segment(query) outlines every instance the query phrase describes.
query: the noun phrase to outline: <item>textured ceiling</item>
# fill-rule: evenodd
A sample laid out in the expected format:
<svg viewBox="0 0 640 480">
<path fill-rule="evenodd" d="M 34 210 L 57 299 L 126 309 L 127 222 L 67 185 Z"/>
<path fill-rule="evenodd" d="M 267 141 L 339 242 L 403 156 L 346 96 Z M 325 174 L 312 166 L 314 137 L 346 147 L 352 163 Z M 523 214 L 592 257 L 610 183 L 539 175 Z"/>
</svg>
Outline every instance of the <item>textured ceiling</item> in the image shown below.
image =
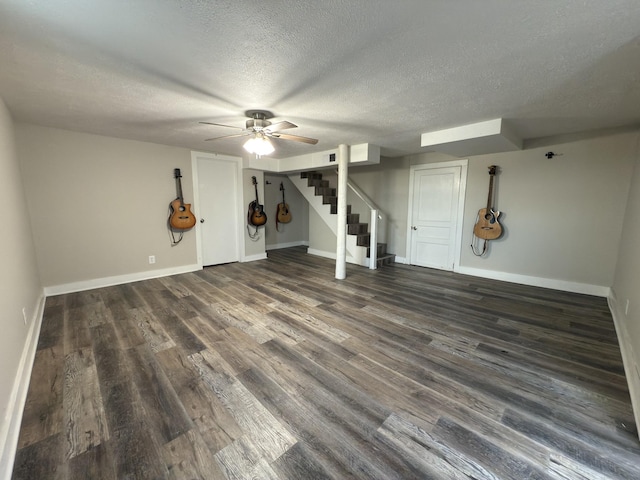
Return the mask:
<svg viewBox="0 0 640 480">
<path fill-rule="evenodd" d="M 204 143 L 203 139 L 237 132 L 230 129 L 198 124 L 199 120 L 244 127 L 244 110 L 264 108 L 300 127 L 286 132 L 320 139 L 316 146 L 278 140 L 275 156 L 284 157 L 334 148 L 339 144 L 373 143 L 381 146 L 383 155 L 394 156 L 427 151 L 419 145 L 421 133 L 497 118 L 506 118 L 521 138 L 529 139 L 640 124 L 640 1 L 634 0 L 328 0 L 309 2 L 286 0 L 190 0 L 1 0 L 0 5 L 0 94 L 17 121 L 216 152 L 241 155 L 243 138 Z"/>
</svg>

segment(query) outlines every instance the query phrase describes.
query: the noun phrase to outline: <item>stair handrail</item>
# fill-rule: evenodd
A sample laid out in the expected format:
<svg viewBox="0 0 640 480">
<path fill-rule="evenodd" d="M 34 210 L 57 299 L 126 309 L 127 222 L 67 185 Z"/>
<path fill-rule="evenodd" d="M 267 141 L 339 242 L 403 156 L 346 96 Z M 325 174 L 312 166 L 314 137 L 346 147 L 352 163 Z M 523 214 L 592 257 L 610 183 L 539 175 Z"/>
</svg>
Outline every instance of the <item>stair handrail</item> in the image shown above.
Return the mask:
<svg viewBox="0 0 640 480">
<path fill-rule="evenodd" d="M 347 177 L 347 185 L 367 206 L 371 212 L 370 225 L 369 266 L 370 269 L 377 269 L 377 248 L 378 226 L 379 221 L 383 219 L 382 214 L 380 209 L 360 187 L 352 181 L 350 177 Z"/>
<path fill-rule="evenodd" d="M 347 184 L 350 189 L 367 205 L 370 210 L 376 210 L 378 213 L 378 218 L 382 220 L 382 215 L 381 210 L 361 188 L 356 184 L 352 181 L 349 176 L 347 179 Z"/>
</svg>

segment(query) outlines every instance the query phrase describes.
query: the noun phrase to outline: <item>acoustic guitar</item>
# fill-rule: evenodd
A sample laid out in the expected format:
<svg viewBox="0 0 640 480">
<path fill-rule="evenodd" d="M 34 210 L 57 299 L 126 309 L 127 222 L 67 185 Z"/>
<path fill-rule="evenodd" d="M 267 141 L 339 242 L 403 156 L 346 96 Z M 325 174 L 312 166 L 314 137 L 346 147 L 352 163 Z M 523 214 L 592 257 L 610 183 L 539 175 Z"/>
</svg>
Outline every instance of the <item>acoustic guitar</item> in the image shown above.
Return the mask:
<svg viewBox="0 0 640 480">
<path fill-rule="evenodd" d="M 489 190 L 486 208 L 480 209 L 478 213 L 478 220 L 474 227 L 473 232 L 476 237 L 486 240 L 491 240 L 499 238 L 502 234 L 502 227 L 498 220 L 500 213 L 499 211 L 494 211 L 492 207 L 492 203 L 494 179 L 497 167 L 493 165 L 489 167 L 490 180 L 489 185 Z"/>
<path fill-rule="evenodd" d="M 278 204 L 277 208 L 277 212 L 276 219 L 277 217 L 276 227 L 278 223 L 290 223 L 292 216 L 288 205 L 285 201 L 285 191 L 282 181 L 280 184 L 280 191 L 282 191 L 282 202 Z"/>
<path fill-rule="evenodd" d="M 196 219 L 191 210 L 191 204 L 184 203 L 181 184 L 181 176 L 180 169 L 177 167 L 174 171 L 174 175 L 176 182 L 177 198 L 170 203 L 170 207 L 171 213 L 169 219 L 169 225 L 174 230 L 187 230 L 192 228 L 196 224 Z"/>
<path fill-rule="evenodd" d="M 257 180 L 255 176 L 253 176 L 252 181 L 255 188 L 255 193 L 256 199 L 249 204 L 248 213 L 248 224 L 258 227 L 264 225 L 267 221 L 267 217 L 264 211 L 263 205 L 259 203 L 258 194 L 257 184 Z"/>
</svg>

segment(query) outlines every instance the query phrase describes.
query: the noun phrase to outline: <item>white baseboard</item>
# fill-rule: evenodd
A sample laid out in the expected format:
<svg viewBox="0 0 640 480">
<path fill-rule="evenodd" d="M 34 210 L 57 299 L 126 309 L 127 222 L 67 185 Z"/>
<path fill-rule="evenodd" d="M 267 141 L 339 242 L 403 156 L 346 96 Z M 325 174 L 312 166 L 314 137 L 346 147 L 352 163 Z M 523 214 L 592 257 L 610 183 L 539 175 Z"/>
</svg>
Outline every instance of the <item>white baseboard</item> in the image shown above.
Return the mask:
<svg viewBox="0 0 640 480">
<path fill-rule="evenodd" d="M 201 270 L 203 268 L 196 264 L 142 272 L 95 279 L 47 287 L 44 290 L 46 296 L 50 296 L 76 292 L 93 289 L 123 284 L 150 279 Z"/>
<path fill-rule="evenodd" d="M 608 287 L 546 278 L 515 274 L 504 272 L 464 267 L 459 266 L 454 271 L 457 273 L 503 281 L 564 291 L 584 294 L 608 298 L 611 289 Z"/>
<path fill-rule="evenodd" d="M 334 260 L 338 259 L 337 258 L 336 252 L 323 251 L 315 249 L 309 248 L 306 253 L 313 255 Z M 360 265 L 352 256 L 347 255 L 346 262 L 351 264 Z"/>
<path fill-rule="evenodd" d="M 0 428 L 0 480 L 10 480 L 12 473 L 17 447 L 23 412 L 26 400 L 42 322 L 45 302 L 44 292 L 39 298 L 31 320 L 29 329 L 12 388 L 8 406 Z"/>
<path fill-rule="evenodd" d="M 336 254 L 335 252 L 323 251 L 311 248 L 309 248 L 307 252 L 309 254 L 317 256 L 334 260 L 336 259 Z"/>
<path fill-rule="evenodd" d="M 266 253 L 262 253 L 253 255 L 249 256 L 246 256 L 241 259 L 242 263 L 260 260 L 266 259 L 267 257 Z"/>
<path fill-rule="evenodd" d="M 273 250 L 293 247 L 302 246 L 308 246 L 308 242 L 306 241 L 295 241 L 297 242 L 292 242 L 273 244 L 266 245 L 266 250 Z"/>
<path fill-rule="evenodd" d="M 628 384 L 637 431 L 640 432 L 640 370 L 636 361 L 636 357 L 631 339 L 626 327 L 624 311 L 619 304 L 616 297 L 615 292 L 611 291 L 607 299 L 610 310 L 613 318 L 624 367 L 625 375 Z"/>
</svg>

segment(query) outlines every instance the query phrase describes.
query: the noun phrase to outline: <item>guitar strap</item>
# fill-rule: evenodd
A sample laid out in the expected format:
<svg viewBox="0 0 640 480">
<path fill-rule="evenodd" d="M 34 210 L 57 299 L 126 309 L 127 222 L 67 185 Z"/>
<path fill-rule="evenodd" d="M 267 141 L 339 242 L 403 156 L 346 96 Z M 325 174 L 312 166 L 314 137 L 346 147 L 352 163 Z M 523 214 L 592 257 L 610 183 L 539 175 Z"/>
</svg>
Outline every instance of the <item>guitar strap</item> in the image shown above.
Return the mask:
<svg viewBox="0 0 640 480">
<path fill-rule="evenodd" d="M 251 233 L 249 224 L 247 224 L 247 230 L 249 238 L 253 241 L 257 241 L 260 238 L 259 233 L 259 227 L 256 226 L 255 228 L 255 232 L 253 233 Z"/>
<path fill-rule="evenodd" d="M 479 254 L 478 252 L 475 245 L 472 243 L 471 245 L 472 251 L 475 256 L 482 256 L 486 253 L 488 246 L 488 240 L 484 239 L 482 250 Z M 477 239 L 475 236 L 472 238 Z"/>
<path fill-rule="evenodd" d="M 482 251 L 478 253 L 478 250 L 474 244 L 474 242 L 477 243 L 480 239 L 474 234 L 472 238 L 471 248 L 474 255 L 477 256 L 482 256 L 486 253 L 488 246 L 488 240 L 484 238 L 483 248 L 482 246 Z M 479 218 L 478 216 L 476 219 L 476 223 L 478 222 Z"/>
<path fill-rule="evenodd" d="M 180 231 L 178 236 L 176 239 L 175 233 L 171 226 L 170 222 L 172 213 L 171 208 L 171 203 L 169 206 L 169 212 L 167 220 L 167 225 L 169 232 L 171 240 L 171 246 L 175 246 L 181 242 L 183 238 L 184 232 L 183 230 Z"/>
</svg>

